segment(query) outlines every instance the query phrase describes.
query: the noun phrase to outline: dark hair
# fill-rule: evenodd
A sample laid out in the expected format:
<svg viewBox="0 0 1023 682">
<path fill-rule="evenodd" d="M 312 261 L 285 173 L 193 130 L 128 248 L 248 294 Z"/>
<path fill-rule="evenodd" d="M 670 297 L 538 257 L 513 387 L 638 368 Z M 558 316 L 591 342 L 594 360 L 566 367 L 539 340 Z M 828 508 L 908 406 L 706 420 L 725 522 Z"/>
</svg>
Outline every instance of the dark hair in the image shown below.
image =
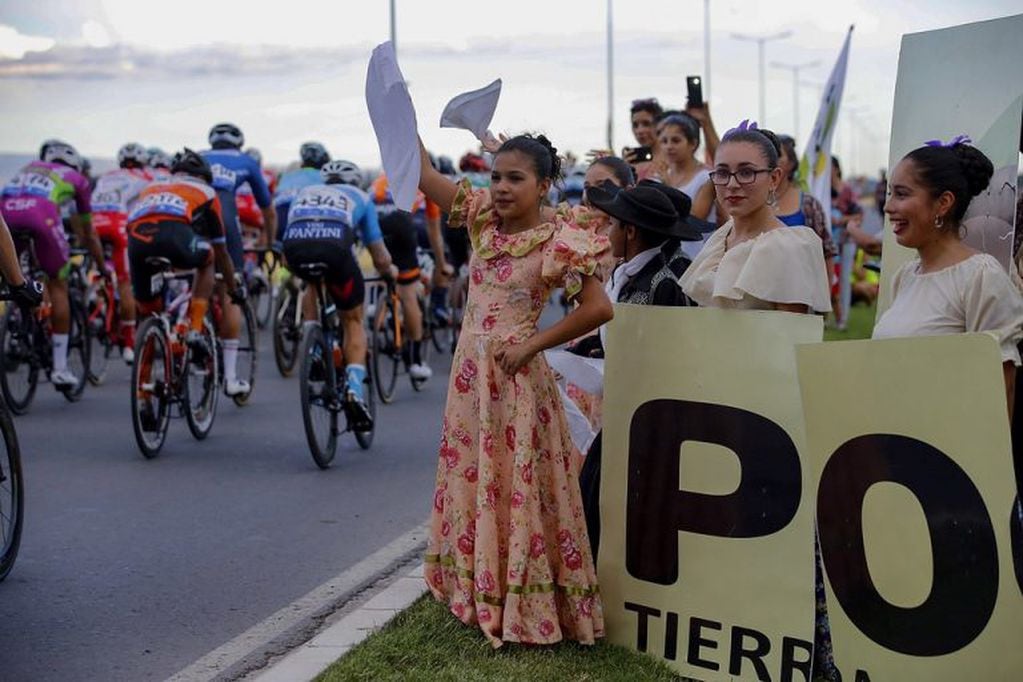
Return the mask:
<svg viewBox="0 0 1023 682">
<path fill-rule="evenodd" d="M 533 160 L 534 169 L 539 179 L 548 179 L 555 180 L 560 177 L 561 169 L 561 161 L 556 150 L 546 136 L 541 134 L 534 136 L 530 134 L 521 134 L 506 140 L 498 150 L 497 154 L 513 151 L 517 151 L 527 155 Z"/>
<path fill-rule="evenodd" d="M 795 163 L 788 173 L 788 181 L 794 181 L 799 169 L 799 160 L 797 152 L 795 139 L 788 135 L 778 135 L 777 138 L 780 149 L 786 155 L 790 157 Z"/>
<path fill-rule="evenodd" d="M 921 183 L 927 187 L 935 198 L 947 191 L 954 195 L 955 201 L 949 217 L 956 228 L 964 215 L 972 198 L 987 188 L 994 171 L 992 162 L 979 150 L 968 144 L 958 143 L 951 147 L 939 146 L 924 146 L 911 151 L 905 158 L 912 161 L 916 167 L 916 173 Z"/>
<path fill-rule="evenodd" d="M 663 112 L 662 107 L 656 98 L 643 99 L 633 100 L 630 109 L 630 116 L 642 111 L 650 113 L 656 121 L 662 116 Z"/>
<path fill-rule="evenodd" d="M 764 128 L 742 129 L 734 128 L 725 133 L 721 140 L 721 145 L 736 142 L 744 142 L 752 144 L 758 147 L 766 159 L 768 168 L 773 169 L 778 167 L 778 162 L 781 149 L 779 140 L 773 132 Z"/>
<path fill-rule="evenodd" d="M 833 169 L 838 171 L 841 176 L 842 170 L 840 162 L 837 156 L 831 155 L 831 164 Z"/>
<path fill-rule="evenodd" d="M 609 169 L 619 182 L 621 187 L 625 188 L 632 187 L 635 183 L 635 177 L 631 166 L 621 158 L 613 156 L 604 156 L 594 160 L 590 167 L 600 165 Z"/>
<path fill-rule="evenodd" d="M 672 125 L 678 127 L 689 142 L 699 145 L 700 137 L 700 127 L 698 122 L 690 115 L 680 112 L 678 113 L 673 113 L 662 118 L 658 123 L 658 127 Z"/>
</svg>

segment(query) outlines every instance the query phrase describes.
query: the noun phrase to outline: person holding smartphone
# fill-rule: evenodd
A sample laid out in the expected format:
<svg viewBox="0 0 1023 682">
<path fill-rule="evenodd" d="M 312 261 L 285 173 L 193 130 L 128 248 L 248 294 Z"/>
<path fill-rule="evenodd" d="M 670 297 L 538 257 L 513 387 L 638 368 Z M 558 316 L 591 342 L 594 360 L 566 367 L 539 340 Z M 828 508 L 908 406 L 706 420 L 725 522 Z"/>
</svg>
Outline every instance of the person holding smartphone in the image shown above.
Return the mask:
<svg viewBox="0 0 1023 682">
<path fill-rule="evenodd" d="M 622 151 L 622 158 L 632 166 L 638 180 L 653 176 L 656 170 L 656 161 L 660 159 L 659 141 L 657 135 L 657 123 L 663 114 L 663 109 L 656 98 L 634 99 L 630 108 L 630 113 L 632 129 L 638 147 L 625 147 Z"/>
</svg>

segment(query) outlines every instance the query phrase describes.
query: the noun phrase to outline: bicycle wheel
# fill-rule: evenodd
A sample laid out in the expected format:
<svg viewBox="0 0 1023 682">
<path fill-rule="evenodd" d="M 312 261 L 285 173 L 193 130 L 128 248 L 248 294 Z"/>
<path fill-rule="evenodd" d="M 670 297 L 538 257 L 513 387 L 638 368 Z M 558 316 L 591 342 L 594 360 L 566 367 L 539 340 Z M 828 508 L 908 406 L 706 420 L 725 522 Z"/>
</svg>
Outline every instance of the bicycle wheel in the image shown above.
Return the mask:
<svg viewBox="0 0 1023 682">
<path fill-rule="evenodd" d="M 91 351 L 91 333 L 86 324 L 86 311 L 78 292 L 74 292 L 69 296 L 70 314 L 70 325 L 68 343 L 67 367 L 74 374 L 78 381 L 73 388 L 61 391 L 65 398 L 71 402 L 76 402 L 81 398 L 88 380 Z"/>
<path fill-rule="evenodd" d="M 317 325 L 308 327 L 302 346 L 302 364 L 300 378 L 300 395 L 304 427 L 311 454 L 317 466 L 323 469 L 328 468 L 335 455 L 337 442 L 339 404 L 335 382 L 332 352 L 328 347 L 321 328 Z"/>
<path fill-rule="evenodd" d="M 374 323 L 372 335 L 372 362 L 374 378 L 378 395 L 382 403 L 389 404 L 393 401 L 396 385 L 401 352 L 396 348 L 394 329 L 393 306 L 389 301 L 384 303 L 384 309 Z"/>
<path fill-rule="evenodd" d="M 148 318 L 143 321 L 137 332 L 134 349 L 135 355 L 131 376 L 131 398 L 132 420 L 136 441 L 142 454 L 148 459 L 155 457 L 164 444 L 171 412 L 172 366 L 167 337 L 160 318 Z"/>
<path fill-rule="evenodd" d="M 12 418 L 8 410 L 0 404 L 0 427 L 4 452 L 0 459 L 0 582 L 10 573 L 18 552 L 23 524 L 24 502 L 24 492 L 20 451 Z"/>
<path fill-rule="evenodd" d="M 18 305 L 8 304 L 0 331 L 0 390 L 11 412 L 17 415 L 24 414 L 31 403 L 38 384 L 39 362 L 33 351 L 37 323 L 34 316 L 30 311 L 26 316 Z"/>
<path fill-rule="evenodd" d="M 109 363 L 109 359 L 113 352 L 113 343 L 106 328 L 107 316 L 111 306 L 117 306 L 116 302 L 110 299 L 105 285 L 93 283 L 90 287 L 88 299 L 88 312 L 86 322 L 90 340 L 88 382 L 94 386 L 99 386 L 104 382 Z"/>
<path fill-rule="evenodd" d="M 370 449 L 374 438 L 377 422 L 377 410 L 375 390 L 373 376 L 372 363 L 367 363 L 367 370 L 364 382 L 363 394 L 370 414 L 373 420 L 373 428 L 367 431 L 355 431 L 355 436 L 358 443 L 363 450 Z"/>
<path fill-rule="evenodd" d="M 256 322 L 260 329 L 266 328 L 270 323 L 275 310 L 273 289 L 264 270 L 260 269 L 254 272 L 251 280 L 250 295 Z"/>
<path fill-rule="evenodd" d="M 186 348 L 183 366 L 181 370 L 185 400 L 185 411 L 186 421 L 193 437 L 199 440 L 206 438 L 212 428 L 219 394 L 220 366 L 216 350 L 216 337 L 212 326 L 208 319 L 204 320 L 203 347 L 199 349 L 190 347 Z"/>
<path fill-rule="evenodd" d="M 257 361 L 257 322 L 251 305 L 247 302 L 242 306 L 243 318 L 236 365 L 237 379 L 248 382 L 250 391 L 232 397 L 235 404 L 241 406 L 246 404 L 253 392 L 256 379 Z"/>
<path fill-rule="evenodd" d="M 301 339 L 299 292 L 291 287 L 285 286 L 282 291 L 276 306 L 276 310 L 273 321 L 273 341 L 275 361 L 280 374 L 284 377 L 291 376 L 299 355 L 299 346 Z"/>
</svg>

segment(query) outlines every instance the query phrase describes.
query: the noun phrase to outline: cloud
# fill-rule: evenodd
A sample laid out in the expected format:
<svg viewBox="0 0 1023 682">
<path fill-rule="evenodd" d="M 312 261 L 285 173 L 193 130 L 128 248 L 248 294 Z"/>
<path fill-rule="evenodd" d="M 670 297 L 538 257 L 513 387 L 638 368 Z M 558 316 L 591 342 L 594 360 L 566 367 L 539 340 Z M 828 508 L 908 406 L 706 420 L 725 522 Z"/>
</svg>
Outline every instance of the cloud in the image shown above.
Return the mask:
<svg viewBox="0 0 1023 682">
<path fill-rule="evenodd" d="M 22 34 L 15 28 L 8 25 L 0 24 L 0 58 L 18 60 L 33 51 L 49 50 L 56 42 L 51 38 L 40 36 L 33 36 Z"/>
</svg>

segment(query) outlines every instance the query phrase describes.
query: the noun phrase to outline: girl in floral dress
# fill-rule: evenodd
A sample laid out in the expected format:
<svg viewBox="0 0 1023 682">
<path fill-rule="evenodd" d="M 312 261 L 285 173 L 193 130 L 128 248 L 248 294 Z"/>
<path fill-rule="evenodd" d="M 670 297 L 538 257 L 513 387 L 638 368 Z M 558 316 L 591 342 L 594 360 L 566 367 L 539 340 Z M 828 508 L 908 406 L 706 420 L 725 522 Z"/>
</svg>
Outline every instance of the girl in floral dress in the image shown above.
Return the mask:
<svg viewBox="0 0 1023 682">
<path fill-rule="evenodd" d="M 453 362 L 442 433 L 425 575 L 430 590 L 465 624 L 477 624 L 495 648 L 505 641 L 547 645 L 566 638 L 589 644 L 604 635 L 602 611 L 585 525 L 578 482 L 579 453 L 574 450 L 552 372 L 540 352 L 590 332 L 612 318 L 612 307 L 595 273 L 609 241 L 578 224 L 581 214 L 542 209 L 542 202 L 561 167 L 555 150 L 545 138 L 522 135 L 505 141 L 496 152 L 490 190 L 474 190 L 466 180 L 458 186 L 432 168 L 423 149 L 420 189 L 449 213 L 449 226 L 468 228 L 473 251 L 470 262 L 470 285 L 461 336 Z M 562 286 L 580 304 L 557 324 L 541 332 L 536 325 L 552 291 Z"/>
</svg>

